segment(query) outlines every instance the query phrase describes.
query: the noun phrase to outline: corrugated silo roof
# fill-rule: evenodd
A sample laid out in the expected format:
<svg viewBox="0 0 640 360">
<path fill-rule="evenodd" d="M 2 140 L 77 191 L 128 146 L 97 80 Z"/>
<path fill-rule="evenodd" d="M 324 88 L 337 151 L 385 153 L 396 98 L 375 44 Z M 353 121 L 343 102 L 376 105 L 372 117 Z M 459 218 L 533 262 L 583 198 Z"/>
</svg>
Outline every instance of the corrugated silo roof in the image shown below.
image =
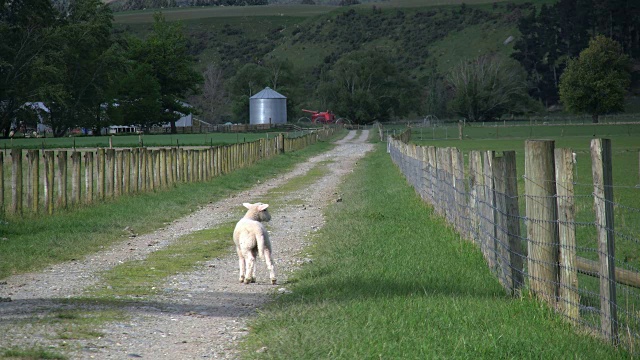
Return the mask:
<svg viewBox="0 0 640 360">
<path fill-rule="evenodd" d="M 250 98 L 251 99 L 286 99 L 286 96 L 283 95 L 277 92 L 269 87 L 267 87 Z"/>
</svg>

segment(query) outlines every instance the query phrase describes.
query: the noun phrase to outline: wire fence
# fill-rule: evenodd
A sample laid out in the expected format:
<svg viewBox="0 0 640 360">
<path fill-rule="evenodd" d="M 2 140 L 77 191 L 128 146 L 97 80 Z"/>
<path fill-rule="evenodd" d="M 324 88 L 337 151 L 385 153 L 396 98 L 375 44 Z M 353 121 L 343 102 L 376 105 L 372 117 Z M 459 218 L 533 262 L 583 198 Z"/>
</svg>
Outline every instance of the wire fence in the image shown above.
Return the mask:
<svg viewBox="0 0 640 360">
<path fill-rule="evenodd" d="M 470 151 L 466 154 L 456 148 L 438 148 L 431 146 L 419 146 L 410 143 L 410 130 L 388 138 L 388 148 L 391 158 L 424 201 L 432 205 L 436 213 L 444 217 L 462 236 L 478 245 L 489 267 L 509 294 L 518 295 L 526 291 L 548 304 L 569 321 L 584 331 L 629 349 L 636 354 L 640 338 L 640 242 L 638 236 L 640 225 L 640 208 L 614 200 L 613 191 L 634 195 L 619 197 L 624 200 L 640 197 L 640 188 L 633 186 L 618 187 L 613 185 L 611 142 L 606 139 L 592 139 L 591 146 L 593 184 L 575 182 L 575 156 L 570 149 L 555 149 L 553 141 L 526 141 L 524 174 L 517 174 L 515 151 L 506 151 L 499 154 L 493 151 Z M 524 190 L 518 193 L 518 180 L 524 181 Z"/>
</svg>

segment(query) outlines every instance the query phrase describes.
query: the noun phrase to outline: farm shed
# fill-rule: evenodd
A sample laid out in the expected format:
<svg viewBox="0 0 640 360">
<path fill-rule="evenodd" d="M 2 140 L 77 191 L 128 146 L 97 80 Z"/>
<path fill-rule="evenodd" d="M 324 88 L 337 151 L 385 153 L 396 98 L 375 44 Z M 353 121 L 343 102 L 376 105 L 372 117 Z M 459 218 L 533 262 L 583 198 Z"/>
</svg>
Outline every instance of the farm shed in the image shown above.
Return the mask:
<svg viewBox="0 0 640 360">
<path fill-rule="evenodd" d="M 286 102 L 287 98 L 283 95 L 268 87 L 267 87 L 251 97 L 249 102 L 250 112 L 250 124 L 285 124 L 287 121 L 287 109 Z"/>
</svg>

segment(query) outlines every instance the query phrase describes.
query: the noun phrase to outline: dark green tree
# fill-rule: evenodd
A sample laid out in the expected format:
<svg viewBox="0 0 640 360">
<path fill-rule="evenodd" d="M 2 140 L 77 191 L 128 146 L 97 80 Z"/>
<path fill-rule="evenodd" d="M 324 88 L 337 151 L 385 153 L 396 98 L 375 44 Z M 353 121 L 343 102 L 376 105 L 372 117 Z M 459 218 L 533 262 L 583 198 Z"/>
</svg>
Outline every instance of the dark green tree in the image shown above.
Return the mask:
<svg viewBox="0 0 640 360">
<path fill-rule="evenodd" d="M 630 82 L 630 66 L 629 57 L 623 53 L 622 47 L 618 42 L 601 35 L 591 40 L 588 48 L 582 51 L 577 59 L 572 59 L 561 77 L 560 90 L 560 99 L 569 111 L 580 114 L 584 113 L 591 114 L 593 122 L 597 123 L 601 114 L 624 111 L 624 97 Z"/>
<path fill-rule="evenodd" d="M 472 61 L 462 62 L 451 70 L 448 76 L 448 80 L 452 95 L 450 104 L 452 111 L 470 121 L 488 121 L 496 119 L 504 114 L 516 111 L 522 112 L 528 98 L 527 91 L 526 75 L 516 63 L 506 63 L 493 56 L 482 56 Z"/>
<path fill-rule="evenodd" d="M 560 78 L 567 65 L 568 59 L 578 56 L 581 51 L 588 46 L 589 39 L 599 34 L 603 34 L 617 41 L 622 45 L 624 52 L 634 58 L 640 57 L 640 29 L 637 25 L 640 20 L 640 2 L 624 0 L 560 0 L 552 5 L 543 5 L 538 12 L 535 7 L 531 6 L 529 14 L 519 19 L 518 28 L 521 35 L 514 45 L 513 58 L 519 61 L 528 73 L 528 77 L 533 86 L 530 91 L 531 95 L 541 100 L 547 105 L 557 104 L 559 98 L 558 89 Z"/>
<path fill-rule="evenodd" d="M 112 41 L 111 32 L 113 17 L 110 8 L 98 0 L 76 0 L 70 4 L 57 30 L 55 43 L 59 48 L 59 57 L 51 60 L 51 64 L 59 70 L 59 91 L 49 93 L 43 100 L 50 111 L 46 122 L 53 130 L 55 136 L 62 136 L 70 127 L 93 127 L 97 123 L 101 123 L 103 114 L 103 104 L 108 100 L 106 96 L 110 82 L 111 74 L 118 65 L 118 48 Z"/>
<path fill-rule="evenodd" d="M 249 121 L 249 98 L 265 87 L 269 85 L 269 73 L 266 68 L 256 64 L 250 63 L 243 66 L 228 83 L 228 91 L 231 97 L 232 109 L 233 116 L 236 122 L 245 123 Z"/>
<path fill-rule="evenodd" d="M 395 67 L 388 56 L 378 51 L 368 50 L 360 50 L 346 55 L 336 62 L 329 74 L 328 81 L 318 87 L 319 97 L 326 99 L 329 107 L 338 115 L 358 123 L 368 123 L 376 121 L 387 121 L 393 118 L 406 115 L 418 107 L 419 97 L 419 90 L 417 85 Z"/>
<path fill-rule="evenodd" d="M 141 63 L 150 65 L 160 86 L 162 110 L 157 116 L 159 123 L 170 123 L 172 133 L 176 133 L 175 123 L 184 114 L 192 111 L 184 102 L 189 95 L 199 91 L 199 86 L 203 81 L 201 74 L 194 69 L 196 59 L 188 53 L 188 43 L 181 24 L 167 22 L 161 13 L 155 13 L 154 18 L 154 24 L 153 31 L 145 41 L 133 41 L 131 48 L 132 59 Z"/>
<path fill-rule="evenodd" d="M 118 82 L 116 90 L 118 95 L 117 100 L 109 104 L 109 116 L 114 124 L 125 125 L 137 125 L 143 128 L 147 128 L 158 124 L 159 119 L 158 114 L 162 112 L 160 86 L 150 65 L 141 63 L 135 63 Z"/>
<path fill-rule="evenodd" d="M 0 131 L 6 137 L 13 122 L 19 121 L 19 113 L 26 102 L 40 101 L 45 94 L 57 91 L 56 81 L 59 75 L 57 69 L 50 64 L 51 59 L 56 58 L 58 49 L 53 41 L 56 24 L 57 13 L 49 0 L 14 0 L 10 1 L 0 0 Z"/>
</svg>

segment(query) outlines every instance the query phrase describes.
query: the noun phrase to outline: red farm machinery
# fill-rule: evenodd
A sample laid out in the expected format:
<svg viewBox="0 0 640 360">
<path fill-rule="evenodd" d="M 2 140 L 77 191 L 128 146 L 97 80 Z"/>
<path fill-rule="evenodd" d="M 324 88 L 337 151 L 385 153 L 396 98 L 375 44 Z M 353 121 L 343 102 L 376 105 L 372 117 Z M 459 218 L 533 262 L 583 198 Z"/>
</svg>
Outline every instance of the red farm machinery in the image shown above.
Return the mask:
<svg viewBox="0 0 640 360">
<path fill-rule="evenodd" d="M 336 119 L 335 114 L 328 110 L 323 112 L 316 111 L 310 110 L 302 109 L 303 112 L 310 113 L 311 115 L 311 122 L 315 124 L 315 123 L 326 124 L 332 124 L 336 123 Z"/>
</svg>

